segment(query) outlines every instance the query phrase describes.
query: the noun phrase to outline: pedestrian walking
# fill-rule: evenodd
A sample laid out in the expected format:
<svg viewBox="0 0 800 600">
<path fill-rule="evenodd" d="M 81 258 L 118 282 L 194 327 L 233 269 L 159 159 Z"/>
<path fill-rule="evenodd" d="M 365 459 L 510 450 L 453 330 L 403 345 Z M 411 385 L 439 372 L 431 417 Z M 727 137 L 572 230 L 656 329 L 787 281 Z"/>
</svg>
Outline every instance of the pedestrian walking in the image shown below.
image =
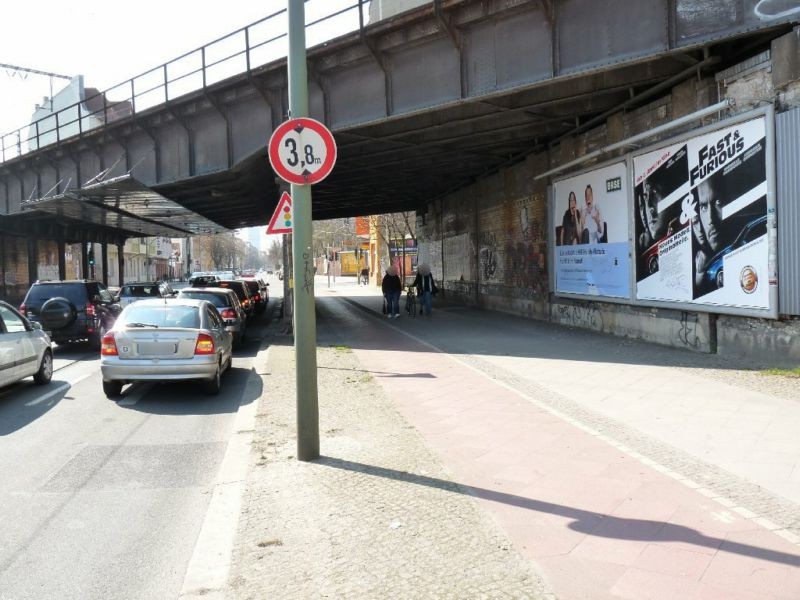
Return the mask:
<svg viewBox="0 0 800 600">
<path fill-rule="evenodd" d="M 417 288 L 417 295 L 420 299 L 422 307 L 421 314 L 423 313 L 427 316 L 431 315 L 432 307 L 432 296 L 438 293 L 438 289 L 431 273 L 430 266 L 426 262 L 419 265 L 417 274 L 413 285 Z"/>
<path fill-rule="evenodd" d="M 397 274 L 397 269 L 393 266 L 389 266 L 382 281 L 382 291 L 386 301 L 386 309 L 387 318 L 398 318 L 400 315 L 399 302 L 402 289 L 402 285 L 399 277 Z"/>
</svg>

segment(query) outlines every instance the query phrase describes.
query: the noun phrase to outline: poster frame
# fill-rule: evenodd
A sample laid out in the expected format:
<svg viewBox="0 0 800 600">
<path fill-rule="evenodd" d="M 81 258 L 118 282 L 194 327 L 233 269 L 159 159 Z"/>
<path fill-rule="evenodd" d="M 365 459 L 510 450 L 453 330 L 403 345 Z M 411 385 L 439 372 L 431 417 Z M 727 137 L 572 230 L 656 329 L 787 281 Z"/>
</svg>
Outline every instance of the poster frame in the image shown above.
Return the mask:
<svg viewBox="0 0 800 600">
<path fill-rule="evenodd" d="M 550 279 L 550 291 L 556 297 L 576 300 L 591 301 L 600 301 L 608 303 L 628 305 L 633 300 L 635 289 L 634 272 L 635 264 L 632 258 L 631 245 L 634 238 L 631 229 L 634 225 L 632 207 L 632 188 L 629 189 L 627 200 L 629 269 L 629 287 L 627 297 L 592 294 L 583 294 L 571 292 L 558 292 L 556 279 L 557 267 L 556 245 L 554 232 L 557 224 L 555 212 L 555 187 L 558 182 L 576 177 L 621 163 L 625 163 L 626 182 L 629 186 L 633 178 L 631 154 L 627 153 L 622 155 L 610 158 L 579 170 L 566 172 L 553 179 L 548 186 L 548 230 L 550 262 L 550 268 L 553 275 Z"/>
<path fill-rule="evenodd" d="M 777 212 L 775 142 L 775 108 L 771 103 L 762 107 L 740 113 L 698 128 L 694 128 L 640 147 L 620 155 L 579 170 L 564 172 L 556 179 L 551 179 L 548 188 L 548 246 L 550 257 L 549 263 L 552 275 L 549 287 L 553 297 L 586 301 L 599 301 L 611 304 L 622 304 L 645 308 L 658 308 L 725 315 L 744 316 L 773 319 L 779 319 L 779 291 L 780 279 L 777 256 L 778 249 L 777 240 L 779 222 Z M 638 299 L 636 295 L 636 285 L 635 208 L 634 203 L 635 175 L 633 165 L 634 158 L 673 145 L 760 117 L 765 117 L 768 248 L 768 264 L 769 308 L 741 307 L 666 300 Z M 557 292 L 556 271 L 556 246 L 554 233 L 556 224 L 555 205 L 555 186 L 556 182 L 610 166 L 625 161 L 628 181 L 628 200 L 629 291 L 628 298 L 563 292 Z"/>
<path fill-rule="evenodd" d="M 637 149 L 627 155 L 630 159 L 629 182 L 632 204 L 635 179 L 633 167 L 633 158 L 673 145 L 748 121 L 765 117 L 766 162 L 768 249 L 768 264 L 769 308 L 740 307 L 677 301 L 642 299 L 636 298 L 636 288 L 635 273 L 632 281 L 631 302 L 634 306 L 662 308 L 695 312 L 775 319 L 779 318 L 778 293 L 777 252 L 777 219 L 775 190 L 776 186 L 775 141 L 775 112 L 773 104 L 741 113 L 700 128 L 690 130 Z M 631 257 L 635 256 L 635 239 L 631 235 L 630 244 Z M 635 261 L 631 260 L 632 264 L 635 272 Z M 635 216 L 631 207 L 631 217 Z"/>
</svg>

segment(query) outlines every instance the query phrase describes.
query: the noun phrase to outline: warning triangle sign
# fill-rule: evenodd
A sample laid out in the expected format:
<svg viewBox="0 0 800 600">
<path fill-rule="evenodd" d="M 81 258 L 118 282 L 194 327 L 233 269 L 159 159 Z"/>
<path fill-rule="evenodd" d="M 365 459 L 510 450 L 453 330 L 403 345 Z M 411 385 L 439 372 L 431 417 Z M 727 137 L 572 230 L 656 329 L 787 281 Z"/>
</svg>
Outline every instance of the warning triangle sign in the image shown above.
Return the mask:
<svg viewBox="0 0 800 600">
<path fill-rule="evenodd" d="M 283 192 L 269 223 L 266 234 L 292 234 L 293 221 L 291 197 L 287 192 Z"/>
</svg>

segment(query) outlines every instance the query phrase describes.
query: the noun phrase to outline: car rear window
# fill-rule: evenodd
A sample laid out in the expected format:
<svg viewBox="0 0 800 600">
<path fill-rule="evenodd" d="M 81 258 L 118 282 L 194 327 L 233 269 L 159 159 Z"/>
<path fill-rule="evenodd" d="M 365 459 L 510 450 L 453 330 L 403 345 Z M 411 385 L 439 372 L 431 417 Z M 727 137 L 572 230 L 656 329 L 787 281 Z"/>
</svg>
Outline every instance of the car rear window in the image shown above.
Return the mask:
<svg viewBox="0 0 800 600">
<path fill-rule="evenodd" d="M 194 328 L 200 328 L 200 321 L 199 310 L 197 306 L 170 305 L 161 305 L 143 306 L 137 302 L 125 308 L 117 321 L 118 325 L 130 326 L 137 323 L 146 326 Z"/>
<path fill-rule="evenodd" d="M 251 292 L 251 293 L 255 293 L 260 291 L 260 287 L 257 281 L 253 280 L 242 281 L 246 285 L 247 285 Z"/>
<path fill-rule="evenodd" d="M 131 286 L 123 286 L 119 296 L 126 297 L 159 297 L 160 295 L 158 285 L 137 285 Z"/>
<path fill-rule="evenodd" d="M 206 300 L 213 304 L 216 308 L 223 308 L 231 305 L 229 300 L 230 299 L 220 293 L 212 293 L 192 291 L 187 291 L 185 290 L 180 293 L 181 298 L 187 298 L 201 300 Z"/>
<path fill-rule="evenodd" d="M 74 306 L 82 306 L 86 304 L 87 298 L 87 293 L 85 284 L 79 283 L 70 284 L 64 283 L 45 283 L 32 286 L 28 293 L 24 302 L 27 305 L 42 304 L 49 299 L 56 297 L 63 297 L 69 300 Z"/>
<path fill-rule="evenodd" d="M 230 281 L 220 281 L 215 284 L 216 288 L 217 287 L 234 290 L 237 295 L 240 301 L 246 299 L 248 295 L 244 288 L 245 285 L 244 282 Z"/>
</svg>

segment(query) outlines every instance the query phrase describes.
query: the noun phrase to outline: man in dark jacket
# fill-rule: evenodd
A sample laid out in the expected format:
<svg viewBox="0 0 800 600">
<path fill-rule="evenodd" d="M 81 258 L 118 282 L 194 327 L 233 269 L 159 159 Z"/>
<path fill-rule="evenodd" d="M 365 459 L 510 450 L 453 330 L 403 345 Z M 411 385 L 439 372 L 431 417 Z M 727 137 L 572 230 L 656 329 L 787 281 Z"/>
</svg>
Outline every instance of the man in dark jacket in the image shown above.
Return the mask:
<svg viewBox="0 0 800 600">
<path fill-rule="evenodd" d="M 419 265 L 417 274 L 414 283 L 417 290 L 417 294 L 421 301 L 422 308 L 425 315 L 430 315 L 432 308 L 432 296 L 438 292 L 438 289 L 433 278 L 429 265 L 424 263 Z"/>
<path fill-rule="evenodd" d="M 397 274 L 397 269 L 393 266 L 389 266 L 382 281 L 382 291 L 386 300 L 386 309 L 387 318 L 398 318 L 400 315 L 399 302 L 402 289 L 402 285 L 399 277 Z"/>
</svg>

